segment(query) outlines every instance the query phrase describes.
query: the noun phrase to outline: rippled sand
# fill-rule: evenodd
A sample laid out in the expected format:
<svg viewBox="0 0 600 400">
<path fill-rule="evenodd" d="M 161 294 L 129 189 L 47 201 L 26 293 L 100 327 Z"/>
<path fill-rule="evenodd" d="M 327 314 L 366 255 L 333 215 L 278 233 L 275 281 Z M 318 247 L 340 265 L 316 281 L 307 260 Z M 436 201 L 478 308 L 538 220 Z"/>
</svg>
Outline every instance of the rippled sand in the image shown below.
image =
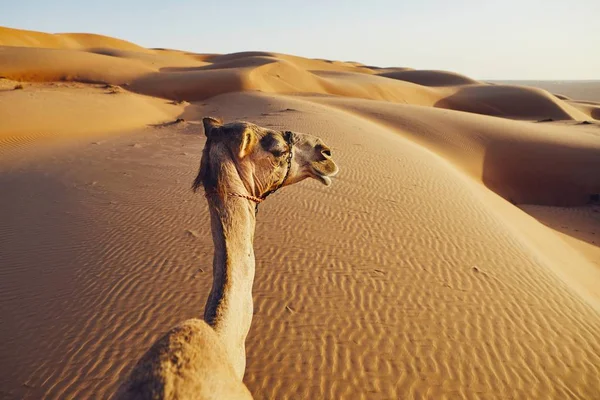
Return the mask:
<svg viewBox="0 0 600 400">
<path fill-rule="evenodd" d="M 562 99 L 546 91 L 529 87 L 490 85 L 448 72 L 390 69 L 267 53 L 203 55 L 167 50 L 150 50 L 115 39 L 91 35 L 50 35 L 0 29 L 0 113 L 0 398 L 108 398 L 135 362 L 160 335 L 182 320 L 201 316 L 211 280 L 212 242 L 205 199 L 190 190 L 204 142 L 200 118 L 209 115 L 316 134 L 330 144 L 342 171 L 329 189 L 309 181 L 280 191 L 259 208 L 256 238 L 255 316 L 247 343 L 248 362 L 245 381 L 256 399 L 339 398 L 595 398 L 600 368 L 600 206 L 594 196 L 600 192 L 600 128 L 597 103 Z"/>
</svg>

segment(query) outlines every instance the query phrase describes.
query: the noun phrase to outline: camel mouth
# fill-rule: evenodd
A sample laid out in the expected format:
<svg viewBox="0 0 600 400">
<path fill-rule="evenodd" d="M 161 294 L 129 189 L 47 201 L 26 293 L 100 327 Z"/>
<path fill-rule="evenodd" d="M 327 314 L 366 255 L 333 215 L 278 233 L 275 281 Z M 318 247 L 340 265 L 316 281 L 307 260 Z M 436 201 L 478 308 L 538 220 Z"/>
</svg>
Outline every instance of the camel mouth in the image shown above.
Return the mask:
<svg viewBox="0 0 600 400">
<path fill-rule="evenodd" d="M 328 176 L 317 174 L 316 175 L 317 180 L 318 180 L 326 186 L 330 186 L 332 184 L 332 180 Z"/>
<path fill-rule="evenodd" d="M 332 172 L 328 172 L 320 171 L 313 167 L 311 168 L 313 177 L 319 181 L 326 186 L 330 186 L 332 183 L 331 177 L 333 177 L 337 175 L 339 171 L 339 168 L 335 164 L 335 168 Z"/>
</svg>

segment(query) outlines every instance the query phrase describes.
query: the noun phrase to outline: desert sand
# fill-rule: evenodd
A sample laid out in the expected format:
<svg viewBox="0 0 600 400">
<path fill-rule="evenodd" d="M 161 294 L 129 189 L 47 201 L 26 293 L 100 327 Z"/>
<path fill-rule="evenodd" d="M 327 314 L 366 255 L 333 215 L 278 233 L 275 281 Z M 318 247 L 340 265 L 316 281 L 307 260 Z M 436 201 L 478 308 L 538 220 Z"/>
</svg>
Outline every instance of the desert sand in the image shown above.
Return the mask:
<svg viewBox="0 0 600 400">
<path fill-rule="evenodd" d="M 214 116 L 318 135 L 330 145 L 341 170 L 329 189 L 310 180 L 281 191 L 260 206 L 255 243 L 254 319 L 246 345 L 248 363 L 244 381 L 256 399 L 580 398 L 597 398 L 600 385 L 600 107 L 600 89 L 587 89 L 584 99 L 529 86 L 481 82 L 452 72 L 368 66 L 359 63 L 310 59 L 275 53 L 200 54 L 168 49 L 149 49 L 118 39 L 88 34 L 49 34 L 0 27 L 0 398 L 37 399 L 108 398 L 154 340 L 180 321 L 202 315 L 211 280 L 212 241 L 206 200 L 190 190 L 204 145 L 201 117 Z"/>
</svg>

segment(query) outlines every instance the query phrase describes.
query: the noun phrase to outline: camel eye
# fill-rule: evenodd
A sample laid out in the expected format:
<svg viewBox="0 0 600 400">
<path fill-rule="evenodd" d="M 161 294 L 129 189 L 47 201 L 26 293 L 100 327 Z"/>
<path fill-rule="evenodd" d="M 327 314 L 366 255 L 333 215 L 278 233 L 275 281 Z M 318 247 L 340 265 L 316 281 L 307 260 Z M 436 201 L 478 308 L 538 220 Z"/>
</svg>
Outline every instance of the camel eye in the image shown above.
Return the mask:
<svg viewBox="0 0 600 400">
<path fill-rule="evenodd" d="M 285 144 L 284 144 L 279 140 L 270 134 L 263 137 L 260 142 L 264 150 L 270 152 L 274 156 L 278 158 L 282 156 L 287 153 Z"/>
</svg>

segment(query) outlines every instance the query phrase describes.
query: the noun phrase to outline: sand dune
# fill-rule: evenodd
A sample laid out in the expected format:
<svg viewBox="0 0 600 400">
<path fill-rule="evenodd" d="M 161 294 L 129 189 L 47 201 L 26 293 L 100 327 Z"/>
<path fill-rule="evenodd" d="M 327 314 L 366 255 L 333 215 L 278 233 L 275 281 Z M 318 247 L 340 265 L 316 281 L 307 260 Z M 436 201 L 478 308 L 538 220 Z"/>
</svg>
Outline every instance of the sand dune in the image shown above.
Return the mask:
<svg viewBox="0 0 600 400">
<path fill-rule="evenodd" d="M 0 46 L 12 46 L 42 48 L 71 49 L 81 49 L 97 47 L 104 47 L 125 50 L 131 50 L 141 52 L 148 52 L 148 50 L 135 44 L 123 40 L 101 35 L 82 33 L 72 33 L 50 34 L 40 32 L 0 27 Z"/>
<path fill-rule="evenodd" d="M 282 190 L 260 206 L 256 237 L 255 315 L 247 344 L 248 362 L 245 382 L 256 399 L 337 398 L 595 398 L 600 370 L 600 124 L 593 100 L 562 99 L 540 88 L 482 83 L 453 73 L 366 66 L 359 63 L 316 60 L 268 52 L 250 52 L 221 55 L 143 48 L 121 40 L 94 35 L 54 35 L 0 28 L 0 142 L 0 398 L 41 399 L 108 398 L 144 351 L 168 329 L 184 319 L 201 316 L 211 280 L 212 243 L 205 199 L 190 192 L 204 142 L 200 120 L 205 115 L 248 120 L 264 126 L 316 134 L 330 144 L 342 171 L 330 188 L 307 182 Z"/>
<path fill-rule="evenodd" d="M 182 106 L 169 104 L 161 100 L 128 92 L 117 86 L 98 85 L 94 86 L 66 83 L 51 83 L 49 84 L 26 84 L 22 90 L 0 90 L 0 156 L 9 147 L 25 145 L 33 140 L 47 139 L 58 136 L 83 137 L 90 134 L 114 132 L 128 130 L 151 124 L 174 120 L 182 111 Z"/>
<path fill-rule="evenodd" d="M 584 120 L 589 117 L 572 106 L 549 93 L 541 89 L 513 86 L 497 86 L 480 85 L 461 88 L 453 95 L 441 100 L 435 106 L 445 108 L 481 114 L 509 118 L 530 120 L 543 119 L 566 120 L 572 119 L 577 120 Z"/>
<path fill-rule="evenodd" d="M 435 108 L 342 98 L 318 98 L 313 101 L 338 107 L 365 116 L 386 126 L 391 126 L 414 141 L 419 142 L 450 160 L 457 166 L 512 203 L 566 206 L 587 204 L 590 200 L 590 195 L 600 192 L 600 180 L 597 172 L 600 168 L 600 125 L 567 125 L 563 123 L 530 123 L 443 110 Z M 567 129 L 573 134 L 565 135 Z"/>
<path fill-rule="evenodd" d="M 0 69 L 3 77 L 13 80 L 35 82 L 68 81 L 130 85 L 130 90 L 143 94 L 173 100 L 199 101 L 220 94 L 238 91 L 258 91 L 283 94 L 314 93 L 392 102 L 424 105 L 516 119 L 531 120 L 549 119 L 558 120 L 582 120 L 599 118 L 596 105 L 576 104 L 571 100 L 563 100 L 542 89 L 508 85 L 486 84 L 455 73 L 440 71 L 421 71 L 404 68 L 370 68 L 358 63 L 311 59 L 268 52 L 246 52 L 222 55 L 204 55 L 164 49 L 160 50 L 140 49 L 135 45 L 120 40 L 94 35 L 52 35 L 4 28 L 0 33 L 0 44 L 7 46 L 0 49 Z M 76 39 L 77 45 L 64 41 L 62 36 Z M 35 44 L 24 44 L 28 40 Z"/>
<path fill-rule="evenodd" d="M 573 99 L 584 101 L 600 102 L 600 80 L 561 81 L 529 81 L 496 81 L 499 83 L 524 86 L 537 87 L 548 91 L 560 98 L 562 97 L 568 100 Z"/>
<path fill-rule="evenodd" d="M 399 71 L 390 71 L 380 72 L 379 75 L 394 79 L 402 80 L 425 86 L 451 86 L 475 84 L 480 83 L 477 81 L 462 75 L 445 71 L 410 70 L 401 70 Z"/>
<path fill-rule="evenodd" d="M 600 102 L 576 101 L 569 101 L 568 104 L 582 112 L 586 115 L 591 119 L 600 120 Z"/>
<path fill-rule="evenodd" d="M 21 81 L 36 82 L 50 82 L 57 81 L 74 82 L 123 84 L 138 76 L 152 72 L 153 69 L 136 60 L 107 56 L 91 52 L 75 51 L 59 49 L 5 47 L 0 49 L 0 67 L 4 78 Z"/>
</svg>

